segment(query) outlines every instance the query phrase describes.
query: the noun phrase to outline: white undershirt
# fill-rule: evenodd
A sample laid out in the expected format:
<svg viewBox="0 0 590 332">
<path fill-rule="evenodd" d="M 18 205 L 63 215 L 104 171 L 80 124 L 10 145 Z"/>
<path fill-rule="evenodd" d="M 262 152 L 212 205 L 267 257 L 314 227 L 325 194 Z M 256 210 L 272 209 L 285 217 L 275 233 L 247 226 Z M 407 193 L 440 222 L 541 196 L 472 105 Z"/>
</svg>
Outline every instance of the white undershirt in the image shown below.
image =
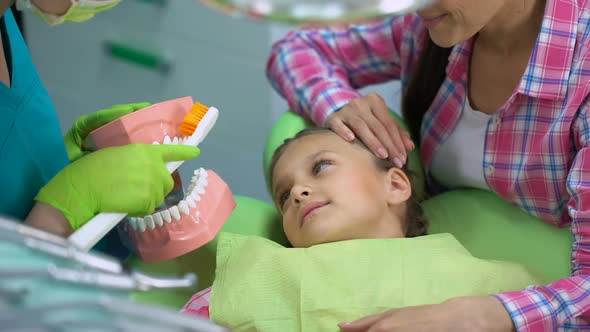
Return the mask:
<svg viewBox="0 0 590 332">
<path fill-rule="evenodd" d="M 483 161 L 485 137 L 487 125 L 490 115 L 472 109 L 468 100 L 464 101 L 464 107 L 456 126 L 447 139 L 438 148 L 435 153 L 430 169 L 433 177 L 437 182 L 450 189 L 464 187 L 478 188 L 490 190 L 484 177 L 483 168 Z"/>
</svg>

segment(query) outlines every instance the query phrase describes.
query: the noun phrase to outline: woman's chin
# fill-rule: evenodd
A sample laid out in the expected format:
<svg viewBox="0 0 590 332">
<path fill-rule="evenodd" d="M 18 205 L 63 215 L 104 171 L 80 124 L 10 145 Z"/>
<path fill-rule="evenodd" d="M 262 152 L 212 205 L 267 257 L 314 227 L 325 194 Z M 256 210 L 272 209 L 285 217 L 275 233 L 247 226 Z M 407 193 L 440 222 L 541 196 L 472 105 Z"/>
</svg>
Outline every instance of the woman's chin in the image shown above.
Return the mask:
<svg viewBox="0 0 590 332">
<path fill-rule="evenodd" d="M 470 38 L 472 36 L 464 36 L 455 32 L 451 29 L 449 29 L 442 27 L 437 27 L 433 29 L 429 29 L 429 35 L 433 42 L 438 46 L 444 48 L 449 48 L 461 43 Z"/>
</svg>

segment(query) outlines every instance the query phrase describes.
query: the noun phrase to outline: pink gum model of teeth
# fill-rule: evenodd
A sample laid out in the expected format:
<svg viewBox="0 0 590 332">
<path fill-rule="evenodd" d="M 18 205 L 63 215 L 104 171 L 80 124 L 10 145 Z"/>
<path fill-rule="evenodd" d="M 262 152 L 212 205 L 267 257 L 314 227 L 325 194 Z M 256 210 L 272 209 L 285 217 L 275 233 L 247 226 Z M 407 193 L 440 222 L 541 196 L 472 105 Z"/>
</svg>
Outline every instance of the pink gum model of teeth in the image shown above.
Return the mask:
<svg viewBox="0 0 590 332">
<path fill-rule="evenodd" d="M 156 262 L 177 257 L 196 249 L 212 240 L 234 209 L 236 204 L 228 185 L 214 172 L 198 169 L 195 173 L 186 195 L 177 205 L 142 218 L 130 218 L 126 223 L 121 223 L 123 231 L 127 232 L 138 255 L 146 262 Z M 211 107 L 200 121 L 194 133 L 190 137 L 180 133 L 180 127 L 185 117 L 194 104 L 192 97 L 185 97 L 155 104 L 120 118 L 90 133 L 84 143 L 91 150 L 134 143 L 159 144 L 188 144 L 197 146 L 205 137 L 216 121 L 218 110 Z M 88 250 L 126 215 L 119 213 L 101 213 L 69 237 L 69 241 L 82 248 Z M 170 173 L 174 172 L 183 162 L 166 163 Z"/>
<path fill-rule="evenodd" d="M 194 175 L 184 198 L 176 206 L 156 212 L 143 218 L 129 217 L 125 223 L 120 224 L 124 232 L 127 232 L 139 256 L 146 262 L 157 262 L 177 257 L 204 245 L 214 238 L 232 212 L 236 205 L 233 196 L 226 183 L 213 171 L 201 168 L 194 171 Z"/>
</svg>

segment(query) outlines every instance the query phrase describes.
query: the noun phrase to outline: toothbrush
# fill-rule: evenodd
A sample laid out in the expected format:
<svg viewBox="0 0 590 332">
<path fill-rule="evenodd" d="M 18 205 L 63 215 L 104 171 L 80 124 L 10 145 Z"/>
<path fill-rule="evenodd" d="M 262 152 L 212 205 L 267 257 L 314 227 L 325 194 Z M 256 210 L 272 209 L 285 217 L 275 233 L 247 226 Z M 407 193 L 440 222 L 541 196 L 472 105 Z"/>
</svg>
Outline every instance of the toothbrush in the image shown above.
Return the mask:
<svg viewBox="0 0 590 332">
<path fill-rule="evenodd" d="M 123 219 L 128 215 L 125 213 L 100 213 L 93 218 L 71 235 L 67 240 L 74 245 L 83 250 L 88 251 L 101 239 Z M 206 106 L 197 102 L 191 109 L 185 117 L 181 126 L 181 132 L 189 136 L 183 144 L 197 146 L 202 142 L 214 125 L 218 117 L 219 111 L 214 107 L 207 108 Z M 171 174 L 185 161 L 174 161 L 166 163 L 167 168 Z"/>
<path fill-rule="evenodd" d="M 218 117 L 218 110 L 214 107 L 209 107 L 197 102 L 185 117 L 181 125 L 180 132 L 190 137 L 188 137 L 183 144 L 188 145 L 198 146 L 207 135 L 215 123 Z M 185 161 L 173 161 L 165 164 L 171 174 Z"/>
</svg>

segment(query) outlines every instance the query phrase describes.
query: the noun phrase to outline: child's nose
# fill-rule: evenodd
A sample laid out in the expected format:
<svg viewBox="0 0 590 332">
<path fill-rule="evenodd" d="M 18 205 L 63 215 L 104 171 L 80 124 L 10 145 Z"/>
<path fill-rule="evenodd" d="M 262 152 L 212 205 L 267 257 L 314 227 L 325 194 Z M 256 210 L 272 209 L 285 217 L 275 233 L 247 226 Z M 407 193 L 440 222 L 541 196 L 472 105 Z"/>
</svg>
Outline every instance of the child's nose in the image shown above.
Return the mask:
<svg viewBox="0 0 590 332">
<path fill-rule="evenodd" d="M 293 189 L 295 189 L 293 195 L 296 203 L 300 203 L 303 199 L 304 200 L 310 196 L 311 192 L 310 188 L 304 187 L 300 187 L 296 188 Z"/>
</svg>

